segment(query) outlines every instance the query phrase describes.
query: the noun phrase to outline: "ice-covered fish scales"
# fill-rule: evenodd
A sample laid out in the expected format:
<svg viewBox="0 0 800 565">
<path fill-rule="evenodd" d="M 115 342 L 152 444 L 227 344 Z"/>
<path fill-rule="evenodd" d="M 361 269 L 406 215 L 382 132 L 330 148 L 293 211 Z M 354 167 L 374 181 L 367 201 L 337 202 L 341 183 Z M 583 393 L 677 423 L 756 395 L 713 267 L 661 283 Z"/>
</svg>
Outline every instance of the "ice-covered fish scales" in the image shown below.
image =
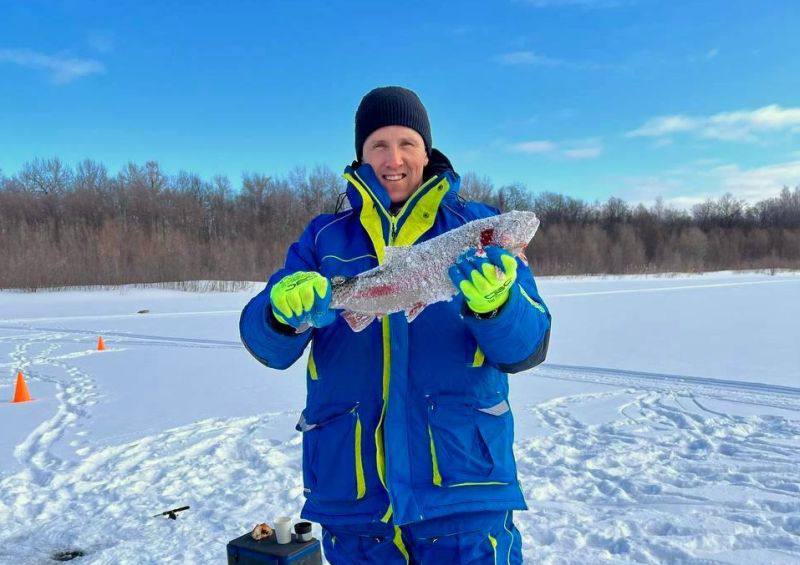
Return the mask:
<svg viewBox="0 0 800 565">
<path fill-rule="evenodd" d="M 524 249 L 533 237 L 539 225 L 539 221 L 533 212 L 521 211 L 513 211 L 502 214 L 472 221 L 417 245 L 402 247 L 385 247 L 384 264 L 345 280 L 333 280 L 331 308 L 344 310 L 343 316 L 354 331 L 361 331 L 378 316 L 404 311 L 410 322 L 429 304 L 450 299 L 457 293 L 448 276 L 448 269 L 464 250 L 492 245 L 501 247 L 524 259 Z"/>
</svg>

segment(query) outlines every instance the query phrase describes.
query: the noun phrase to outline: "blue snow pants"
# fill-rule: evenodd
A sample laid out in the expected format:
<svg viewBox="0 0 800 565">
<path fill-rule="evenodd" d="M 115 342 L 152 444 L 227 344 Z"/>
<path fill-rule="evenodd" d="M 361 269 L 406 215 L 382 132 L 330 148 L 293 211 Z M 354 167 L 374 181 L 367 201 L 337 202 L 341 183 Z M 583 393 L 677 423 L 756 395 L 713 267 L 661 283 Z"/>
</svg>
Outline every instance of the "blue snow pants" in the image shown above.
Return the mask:
<svg viewBox="0 0 800 565">
<path fill-rule="evenodd" d="M 512 522 L 512 511 L 495 512 L 462 513 L 401 526 L 381 524 L 371 524 L 360 526 L 332 526 L 322 525 L 323 546 L 325 557 L 331 565 L 345 565 L 368 564 L 390 565 L 401 564 L 440 565 L 445 564 L 516 565 L 522 563 L 521 535 Z"/>
</svg>

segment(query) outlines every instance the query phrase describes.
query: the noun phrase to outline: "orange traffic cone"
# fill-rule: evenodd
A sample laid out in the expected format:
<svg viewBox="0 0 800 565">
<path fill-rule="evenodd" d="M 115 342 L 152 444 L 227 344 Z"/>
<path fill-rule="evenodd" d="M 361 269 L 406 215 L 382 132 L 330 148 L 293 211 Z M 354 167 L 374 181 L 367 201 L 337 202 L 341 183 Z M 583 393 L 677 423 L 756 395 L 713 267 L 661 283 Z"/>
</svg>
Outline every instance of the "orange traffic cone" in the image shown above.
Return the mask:
<svg viewBox="0 0 800 565">
<path fill-rule="evenodd" d="M 14 398 L 13 397 L 12 403 L 17 403 L 26 402 L 32 400 L 27 386 L 25 380 L 21 371 L 17 375 Z"/>
<path fill-rule="evenodd" d="M 102 337 L 99 337 L 98 340 L 97 346 L 97 350 L 100 351 L 106 350 L 106 347 L 104 341 Z"/>
</svg>

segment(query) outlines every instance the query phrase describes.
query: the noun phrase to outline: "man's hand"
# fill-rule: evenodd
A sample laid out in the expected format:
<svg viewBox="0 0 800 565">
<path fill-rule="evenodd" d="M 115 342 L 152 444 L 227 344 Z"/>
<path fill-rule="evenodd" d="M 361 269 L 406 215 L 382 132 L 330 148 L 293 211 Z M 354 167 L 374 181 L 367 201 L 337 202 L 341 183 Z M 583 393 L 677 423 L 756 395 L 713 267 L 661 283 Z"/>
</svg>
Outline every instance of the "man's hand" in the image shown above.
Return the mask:
<svg viewBox="0 0 800 565">
<path fill-rule="evenodd" d="M 477 314 L 484 314 L 497 310 L 507 301 L 510 294 L 511 287 L 516 280 L 517 272 L 517 261 L 512 255 L 500 247 L 488 246 L 484 249 L 485 253 L 480 257 L 474 247 L 463 253 L 449 269 L 449 275 L 453 283 L 463 296 L 468 307 Z"/>
<path fill-rule="evenodd" d="M 270 292 L 270 299 L 274 316 L 280 322 L 298 329 L 305 324 L 309 324 L 315 327 L 323 327 L 333 322 L 335 318 L 335 312 L 329 308 L 332 295 L 330 281 L 319 273 L 301 271 L 286 276 L 273 286 Z"/>
</svg>

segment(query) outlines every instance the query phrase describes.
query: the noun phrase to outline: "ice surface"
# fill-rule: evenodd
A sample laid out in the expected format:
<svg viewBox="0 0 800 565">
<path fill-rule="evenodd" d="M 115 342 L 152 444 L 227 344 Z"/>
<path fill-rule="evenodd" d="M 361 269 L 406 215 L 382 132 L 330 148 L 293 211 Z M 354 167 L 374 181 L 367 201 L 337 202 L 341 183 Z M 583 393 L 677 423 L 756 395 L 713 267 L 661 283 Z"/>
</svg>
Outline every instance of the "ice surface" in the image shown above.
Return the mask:
<svg viewBox="0 0 800 565">
<path fill-rule="evenodd" d="M 515 514 L 527 560 L 539 563 L 660 562 L 787 563 L 800 561 L 800 338 L 796 321 L 800 316 L 800 277 L 789 274 L 719 274 L 687 277 L 539 278 L 540 289 L 554 316 L 551 351 L 545 366 L 510 377 L 520 479 L 532 510 Z M 253 293 L 203 294 L 142 290 L 20 294 L 0 291 L 0 563 L 47 563 L 54 552 L 77 548 L 86 552 L 80 563 L 224 562 L 225 542 L 284 513 L 297 518 L 302 502 L 300 437 L 293 427 L 305 400 L 304 359 L 283 373 L 264 368 L 246 353 L 238 341 L 238 312 Z M 7 404 L 18 368 L 25 372 L 35 403 Z M 192 507 L 175 521 L 150 517 L 157 512 L 187 504 Z M 94 352 L 97 335 L 104 335 L 109 351 Z"/>
</svg>

